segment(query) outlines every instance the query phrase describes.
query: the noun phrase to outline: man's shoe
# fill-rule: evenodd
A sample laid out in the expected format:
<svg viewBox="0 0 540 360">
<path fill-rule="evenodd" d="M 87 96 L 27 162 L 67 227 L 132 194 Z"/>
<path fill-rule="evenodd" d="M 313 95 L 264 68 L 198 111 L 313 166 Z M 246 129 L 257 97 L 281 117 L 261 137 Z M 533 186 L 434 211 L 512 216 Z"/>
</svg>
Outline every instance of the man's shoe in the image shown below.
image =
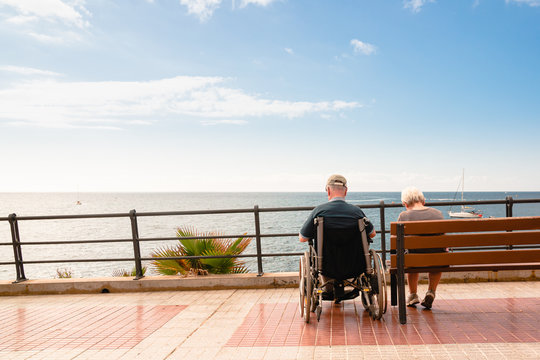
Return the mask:
<svg viewBox="0 0 540 360">
<path fill-rule="evenodd" d="M 334 284 L 334 299 L 337 300 L 341 300 L 341 299 L 344 295 L 344 286 L 342 282 L 336 281 Z"/>
<path fill-rule="evenodd" d="M 415 293 L 413 293 L 408 296 L 407 303 L 406 305 L 409 307 L 416 307 L 416 303 L 417 305 L 420 301 L 418 295 Z"/>
<path fill-rule="evenodd" d="M 435 292 L 428 290 L 423 301 L 422 301 L 421 305 L 428 309 L 431 309 L 432 307 L 433 302 L 435 298 Z"/>
</svg>

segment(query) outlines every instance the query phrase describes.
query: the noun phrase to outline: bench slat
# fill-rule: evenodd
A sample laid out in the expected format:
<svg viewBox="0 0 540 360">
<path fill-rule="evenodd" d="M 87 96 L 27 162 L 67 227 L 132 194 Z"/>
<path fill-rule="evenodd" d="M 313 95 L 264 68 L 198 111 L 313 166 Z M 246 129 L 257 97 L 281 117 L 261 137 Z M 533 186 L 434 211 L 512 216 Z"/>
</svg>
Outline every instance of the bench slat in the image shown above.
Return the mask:
<svg viewBox="0 0 540 360">
<path fill-rule="evenodd" d="M 512 250 L 490 251 L 477 251 L 471 252 L 424 254 L 406 254 L 404 257 L 404 264 L 405 268 L 412 267 L 426 267 L 433 266 L 456 265 L 485 264 L 525 263 L 540 263 L 540 249 L 536 250 Z M 396 268 L 396 255 L 391 255 L 391 266 Z"/>
<path fill-rule="evenodd" d="M 491 264 L 469 265 L 458 265 L 442 267 L 430 267 L 429 270 L 431 272 L 458 272 L 481 271 L 489 271 L 512 270 L 525 270 L 540 269 L 540 263 L 523 263 L 521 264 Z M 415 268 L 407 268 L 405 273 L 423 273 L 427 272 L 426 268 L 419 267 Z M 389 271 L 392 273 L 396 273 L 396 269 L 394 268 Z"/>
<path fill-rule="evenodd" d="M 463 247 L 509 245 L 527 245 L 540 244 L 540 231 L 521 231 L 517 232 L 478 233 L 468 234 L 451 234 L 424 236 L 420 236 L 410 235 L 405 237 L 406 248 L 410 249 L 429 248 Z M 391 235 L 391 248 L 396 249 L 397 236 Z"/>
<path fill-rule="evenodd" d="M 405 224 L 404 231 L 405 235 L 418 234 L 435 234 L 457 232 L 501 231 L 518 230 L 527 230 L 540 229 L 540 217 L 516 217 L 514 218 L 499 218 L 477 219 L 440 220 L 409 221 L 400 223 Z M 391 234 L 395 236 L 397 222 L 391 222 Z"/>
</svg>

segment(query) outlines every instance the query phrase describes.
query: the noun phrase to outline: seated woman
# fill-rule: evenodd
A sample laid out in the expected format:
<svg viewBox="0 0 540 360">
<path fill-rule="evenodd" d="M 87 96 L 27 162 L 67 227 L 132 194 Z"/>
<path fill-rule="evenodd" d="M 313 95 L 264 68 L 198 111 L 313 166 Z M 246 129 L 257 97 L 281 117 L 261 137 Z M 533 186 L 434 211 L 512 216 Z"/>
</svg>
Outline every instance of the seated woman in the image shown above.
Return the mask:
<svg viewBox="0 0 540 360">
<path fill-rule="evenodd" d="M 414 187 L 408 187 L 403 190 L 401 196 L 401 200 L 406 209 L 406 211 L 400 213 L 397 221 L 441 220 L 445 218 L 439 210 L 425 206 L 425 197 L 421 191 Z M 436 289 L 442 275 L 442 272 L 429 272 L 429 278 L 428 290 L 421 304 L 421 305 L 430 310 L 435 297 Z M 410 295 L 407 300 L 407 306 L 415 307 L 420 301 L 417 292 L 419 273 L 408 273 L 408 283 Z M 410 249 L 409 253 L 444 252 L 448 249 Z"/>
</svg>

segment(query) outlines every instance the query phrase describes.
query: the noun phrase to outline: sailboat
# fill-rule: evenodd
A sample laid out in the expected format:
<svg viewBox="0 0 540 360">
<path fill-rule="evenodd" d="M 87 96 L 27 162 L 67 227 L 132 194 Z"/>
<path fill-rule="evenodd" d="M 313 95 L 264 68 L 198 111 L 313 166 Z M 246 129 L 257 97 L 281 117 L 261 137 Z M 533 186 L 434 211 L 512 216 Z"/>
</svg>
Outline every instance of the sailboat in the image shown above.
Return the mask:
<svg viewBox="0 0 540 360">
<path fill-rule="evenodd" d="M 451 208 L 449 214 L 450 217 L 455 218 L 478 218 L 482 217 L 482 214 L 476 211 L 474 208 L 467 206 L 462 205 L 461 207 L 461 211 L 459 212 L 453 212 Z M 463 168 L 461 183 L 460 181 L 461 191 L 461 199 L 463 202 L 464 198 L 463 196 L 464 192 L 464 170 Z M 459 191 L 459 187 L 458 185 L 458 189 Z"/>
</svg>

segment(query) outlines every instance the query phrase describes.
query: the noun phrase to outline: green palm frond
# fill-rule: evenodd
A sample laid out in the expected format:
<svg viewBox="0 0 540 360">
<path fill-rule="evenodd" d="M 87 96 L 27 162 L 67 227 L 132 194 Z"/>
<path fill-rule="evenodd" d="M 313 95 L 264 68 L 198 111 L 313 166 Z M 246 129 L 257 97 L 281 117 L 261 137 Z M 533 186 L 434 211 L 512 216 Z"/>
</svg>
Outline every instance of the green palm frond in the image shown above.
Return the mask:
<svg viewBox="0 0 540 360">
<path fill-rule="evenodd" d="M 152 257 L 205 256 L 238 255 L 242 253 L 250 243 L 251 238 L 240 237 L 236 239 L 215 238 L 224 235 L 214 232 L 198 232 L 195 228 L 186 226 L 177 229 L 176 234 L 180 243 L 175 247 L 161 248 L 152 253 Z M 170 275 L 179 273 L 185 274 L 191 270 L 201 270 L 216 274 L 235 273 L 244 273 L 248 271 L 243 262 L 238 259 L 239 258 L 231 258 L 195 259 L 171 260 L 154 260 L 152 264 L 158 273 Z M 195 237 L 201 239 L 185 239 Z"/>
<path fill-rule="evenodd" d="M 177 229 L 177 236 L 181 245 L 183 252 L 185 256 L 201 256 L 208 251 L 213 251 L 215 247 L 213 236 L 213 234 L 209 233 L 200 233 L 192 227 L 182 227 Z M 187 259 L 186 261 L 189 263 L 191 268 L 196 269 L 203 268 L 202 264 L 200 259 Z M 204 237 L 201 239 L 182 239 L 185 237 Z"/>
<path fill-rule="evenodd" d="M 191 267 L 185 259 L 177 259 L 161 260 L 155 259 L 151 264 L 158 273 L 165 275 L 169 275 L 186 274 Z M 174 247 L 166 247 L 160 248 L 152 252 L 151 256 L 155 258 L 166 257 L 178 257 L 187 255 L 183 252 L 183 248 L 180 246 Z"/>
</svg>

